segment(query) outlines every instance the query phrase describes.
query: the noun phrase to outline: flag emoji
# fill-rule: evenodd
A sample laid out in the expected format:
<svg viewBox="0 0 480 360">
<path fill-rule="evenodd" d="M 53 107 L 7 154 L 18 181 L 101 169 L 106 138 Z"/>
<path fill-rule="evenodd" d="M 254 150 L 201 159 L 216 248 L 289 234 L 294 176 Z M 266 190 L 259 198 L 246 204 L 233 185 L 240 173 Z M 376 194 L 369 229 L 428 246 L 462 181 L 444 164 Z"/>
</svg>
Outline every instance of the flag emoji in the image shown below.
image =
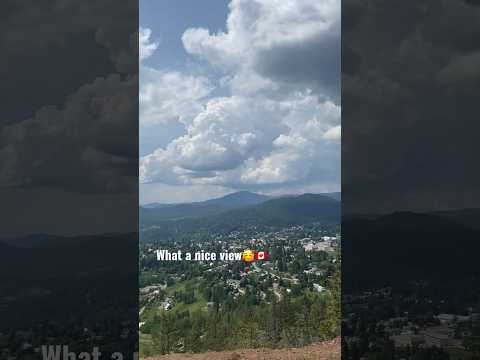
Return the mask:
<svg viewBox="0 0 480 360">
<path fill-rule="evenodd" d="M 267 251 L 258 251 L 256 252 L 255 253 L 255 259 L 256 261 L 263 260 L 268 260 L 269 258 L 269 252 Z"/>
</svg>

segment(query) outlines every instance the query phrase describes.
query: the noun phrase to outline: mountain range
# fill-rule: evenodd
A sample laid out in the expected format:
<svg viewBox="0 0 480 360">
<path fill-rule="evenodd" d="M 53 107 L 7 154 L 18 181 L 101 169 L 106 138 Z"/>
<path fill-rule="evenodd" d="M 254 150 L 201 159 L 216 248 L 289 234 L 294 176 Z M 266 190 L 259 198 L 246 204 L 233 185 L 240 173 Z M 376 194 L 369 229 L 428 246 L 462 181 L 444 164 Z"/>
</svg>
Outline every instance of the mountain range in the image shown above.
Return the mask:
<svg viewBox="0 0 480 360">
<path fill-rule="evenodd" d="M 159 239 L 181 239 L 197 235 L 218 234 L 241 230 L 254 227 L 258 230 L 262 229 L 267 230 L 275 228 L 315 223 L 322 223 L 326 226 L 338 226 L 340 222 L 340 202 L 332 197 L 318 194 L 304 194 L 302 195 L 276 198 L 252 205 L 237 206 L 214 214 L 200 215 L 174 219 L 160 219 L 152 217 L 152 213 L 140 210 L 140 241 L 155 241 Z"/>
<path fill-rule="evenodd" d="M 234 208 L 251 205 L 255 205 L 271 199 L 270 197 L 245 191 L 227 195 L 223 197 L 199 202 L 172 204 L 164 204 L 156 203 L 144 205 L 140 207 L 140 222 L 152 222 L 162 220 L 168 220 L 195 217 L 206 216 L 220 213 L 227 210 Z"/>
<path fill-rule="evenodd" d="M 189 218 L 195 218 L 206 217 L 220 214 L 230 210 L 251 207 L 271 201 L 275 201 L 271 206 L 275 207 L 275 203 L 283 207 L 287 206 L 291 201 L 293 207 L 298 196 L 294 195 L 278 197 L 267 196 L 246 191 L 241 191 L 217 198 L 200 202 L 173 204 L 167 204 L 153 203 L 140 206 L 140 226 L 152 225 L 165 220 L 177 220 Z M 319 194 L 319 196 L 340 201 L 340 193 Z M 252 212 L 251 208 L 248 212 Z"/>
</svg>

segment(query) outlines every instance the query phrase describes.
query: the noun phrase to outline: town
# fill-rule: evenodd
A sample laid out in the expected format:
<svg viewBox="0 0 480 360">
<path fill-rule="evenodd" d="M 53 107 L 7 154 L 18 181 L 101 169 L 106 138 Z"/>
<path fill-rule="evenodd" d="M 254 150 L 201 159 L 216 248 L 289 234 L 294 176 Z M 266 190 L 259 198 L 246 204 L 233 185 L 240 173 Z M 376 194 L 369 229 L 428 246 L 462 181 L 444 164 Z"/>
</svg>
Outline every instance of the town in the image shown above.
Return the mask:
<svg viewBox="0 0 480 360">
<path fill-rule="evenodd" d="M 211 234 L 188 238 L 181 237 L 169 242 L 165 240 L 141 241 L 140 254 L 140 350 L 142 355 L 174 351 L 200 351 L 206 349 L 225 349 L 238 347 L 234 333 L 230 338 L 231 343 L 220 343 L 210 332 L 209 326 L 198 325 L 197 342 L 193 341 L 192 331 L 182 331 L 185 321 L 192 326 L 198 316 L 243 317 L 238 314 L 275 306 L 285 301 L 300 311 L 304 309 L 303 301 L 311 302 L 308 311 L 315 309 L 322 313 L 332 296 L 332 278 L 339 278 L 340 256 L 340 228 L 336 226 L 314 223 L 306 225 L 298 225 L 268 230 L 251 227 L 226 233 Z M 269 260 L 246 263 L 238 257 L 219 256 L 199 261 L 158 261 L 157 250 L 168 248 L 183 254 L 192 253 L 231 255 L 241 254 L 246 249 L 269 251 Z M 163 328 L 168 321 L 175 323 L 176 335 L 167 341 Z M 226 331 L 237 332 L 237 322 L 233 321 Z M 319 333 L 312 332 L 308 337 L 320 338 Z M 301 341 L 291 336 L 292 345 Z M 311 320 L 321 323 L 319 314 Z"/>
<path fill-rule="evenodd" d="M 434 286 L 424 281 L 411 282 L 408 290 L 388 287 L 365 291 L 355 294 L 342 294 L 343 323 L 342 330 L 345 337 L 342 350 L 348 359 L 368 359 L 372 358 L 389 359 L 429 358 L 442 359 L 476 359 L 480 350 L 480 313 L 475 295 L 466 292 L 455 299 L 440 296 Z"/>
</svg>

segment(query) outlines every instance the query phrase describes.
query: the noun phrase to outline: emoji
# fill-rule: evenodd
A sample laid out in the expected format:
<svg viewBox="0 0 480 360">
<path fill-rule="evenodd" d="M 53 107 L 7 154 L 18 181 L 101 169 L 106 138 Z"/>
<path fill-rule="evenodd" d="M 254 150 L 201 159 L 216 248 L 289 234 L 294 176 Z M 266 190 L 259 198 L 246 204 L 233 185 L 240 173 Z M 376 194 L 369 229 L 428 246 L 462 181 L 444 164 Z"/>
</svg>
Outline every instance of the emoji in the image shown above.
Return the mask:
<svg viewBox="0 0 480 360">
<path fill-rule="evenodd" d="M 254 252 L 251 250 L 245 250 L 242 255 L 242 260 L 245 262 L 249 263 L 254 261 Z"/>
<path fill-rule="evenodd" d="M 267 251 L 257 251 L 254 256 L 256 261 L 263 260 L 268 260 L 269 258 L 269 252 Z"/>
</svg>

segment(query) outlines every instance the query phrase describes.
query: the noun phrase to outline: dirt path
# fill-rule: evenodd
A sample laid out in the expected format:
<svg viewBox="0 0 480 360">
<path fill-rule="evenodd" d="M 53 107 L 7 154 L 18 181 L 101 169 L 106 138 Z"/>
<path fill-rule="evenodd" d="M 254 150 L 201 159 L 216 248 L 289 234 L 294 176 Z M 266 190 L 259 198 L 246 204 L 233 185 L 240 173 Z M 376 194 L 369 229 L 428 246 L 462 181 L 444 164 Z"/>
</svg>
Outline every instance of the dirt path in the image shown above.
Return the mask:
<svg viewBox="0 0 480 360">
<path fill-rule="evenodd" d="M 155 357 L 146 358 L 143 360 L 232 360 L 340 360 L 341 356 L 340 343 L 340 339 L 338 338 L 331 341 L 315 344 L 300 348 L 276 349 L 249 349 L 225 352 L 211 352 L 200 354 L 172 354 Z"/>
</svg>

